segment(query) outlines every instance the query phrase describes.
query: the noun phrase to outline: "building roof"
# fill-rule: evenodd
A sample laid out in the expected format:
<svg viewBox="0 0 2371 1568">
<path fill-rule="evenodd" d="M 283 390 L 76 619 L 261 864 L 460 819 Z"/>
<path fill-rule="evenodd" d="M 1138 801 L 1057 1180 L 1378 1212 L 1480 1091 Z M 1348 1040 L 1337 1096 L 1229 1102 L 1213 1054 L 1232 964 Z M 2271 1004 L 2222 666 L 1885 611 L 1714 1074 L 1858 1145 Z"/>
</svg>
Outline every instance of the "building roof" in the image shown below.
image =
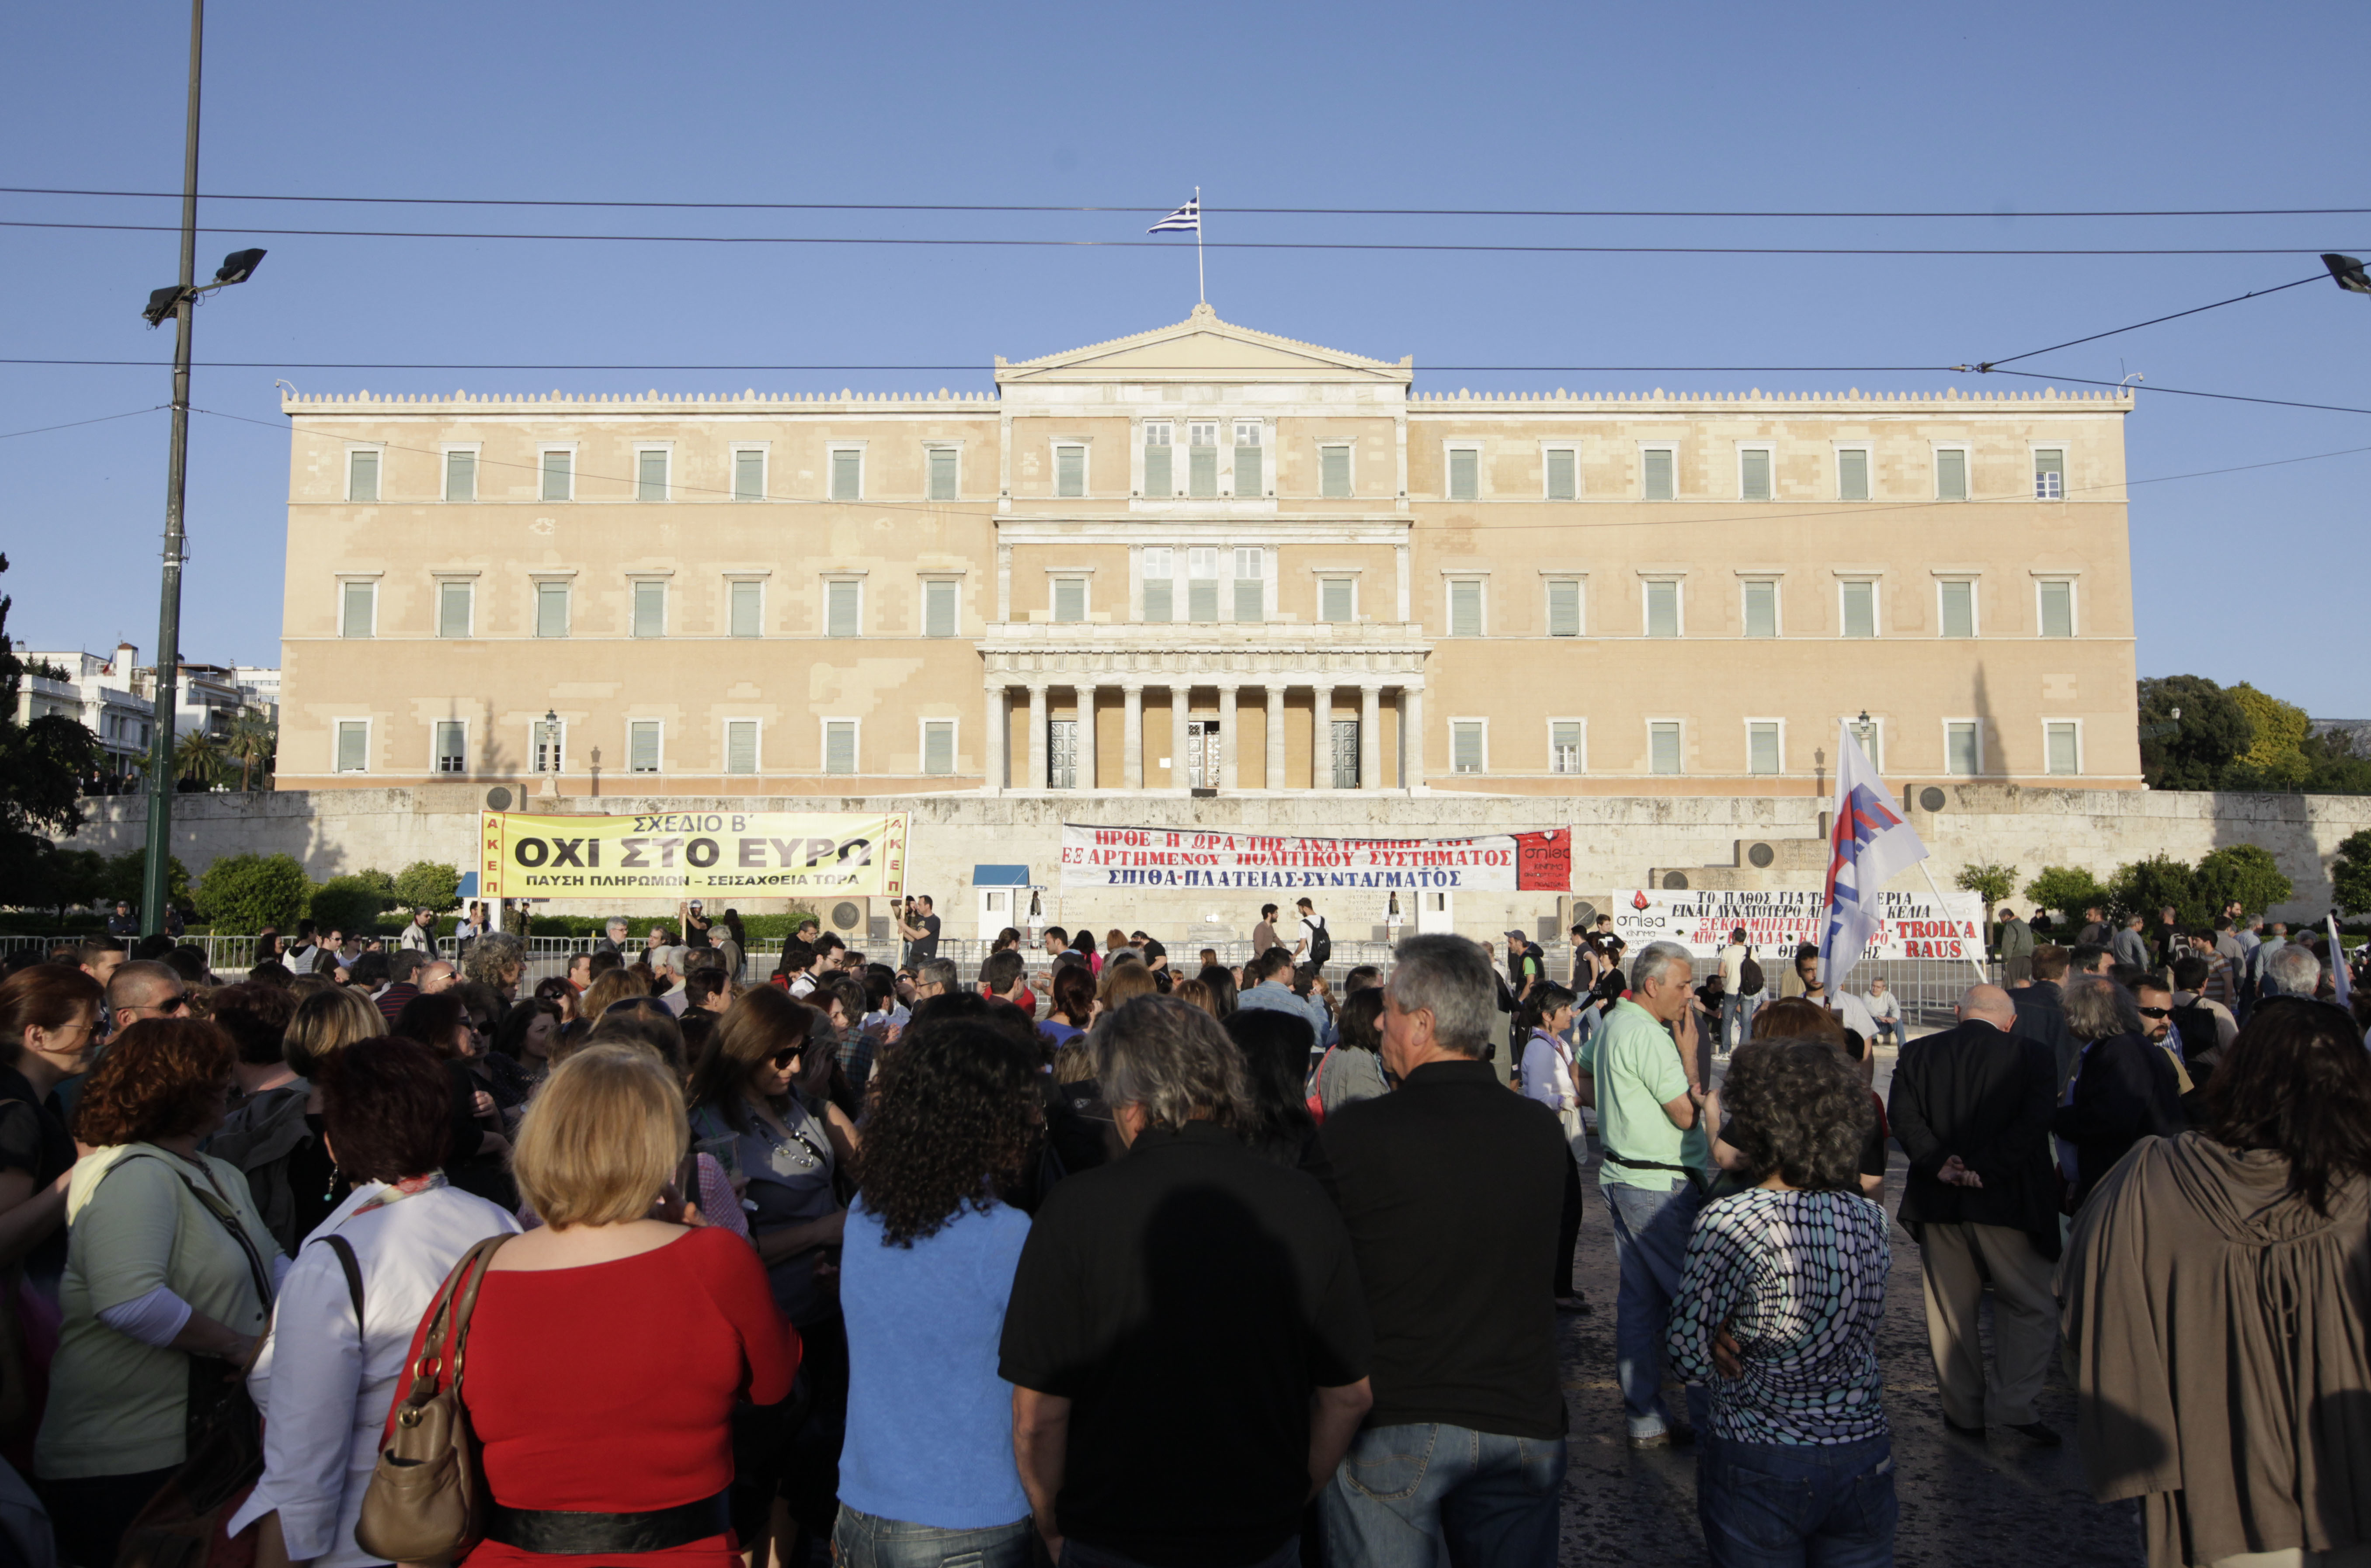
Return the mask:
<svg viewBox="0 0 2371 1568">
<path fill-rule="evenodd" d="M 1183 322 L 1016 363 L 997 357 L 995 377 L 1000 386 L 1054 380 L 1208 380 L 1220 374 L 1231 380 L 1263 381 L 1346 380 L 1408 384 L 1415 374 L 1412 356 L 1394 364 L 1225 322 L 1204 302 Z"/>
</svg>

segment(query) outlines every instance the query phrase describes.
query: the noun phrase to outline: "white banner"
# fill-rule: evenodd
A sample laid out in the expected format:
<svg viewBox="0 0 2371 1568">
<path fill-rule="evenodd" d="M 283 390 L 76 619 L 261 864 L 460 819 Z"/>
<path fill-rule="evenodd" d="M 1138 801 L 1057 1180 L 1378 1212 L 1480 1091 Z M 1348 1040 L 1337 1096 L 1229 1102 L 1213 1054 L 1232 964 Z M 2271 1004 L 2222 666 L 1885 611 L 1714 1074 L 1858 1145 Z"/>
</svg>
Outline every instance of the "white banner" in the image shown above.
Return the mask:
<svg viewBox="0 0 2371 1568">
<path fill-rule="evenodd" d="M 1791 963 L 1798 944 L 1818 945 L 1822 926 L 1822 893 L 1813 890 L 1617 890 L 1610 906 L 1615 934 L 1630 945 L 1626 958 L 1649 940 L 1677 941 L 1700 957 L 1717 955 L 1741 926 L 1764 968 Z M 1921 958 L 1984 960 L 1983 904 L 1979 894 L 1960 892 L 1946 894 L 1939 907 L 1931 893 L 1879 892 L 1871 901 L 1880 921 L 1861 956 L 1867 960 Z"/>
<path fill-rule="evenodd" d="M 1159 888 L 1261 890 L 1373 889 L 1394 890 L 1564 891 L 1569 884 L 1569 835 L 1564 830 L 1447 839 L 1287 837 L 1217 832 L 1064 824 L 1061 885 L 1065 888 Z"/>
</svg>

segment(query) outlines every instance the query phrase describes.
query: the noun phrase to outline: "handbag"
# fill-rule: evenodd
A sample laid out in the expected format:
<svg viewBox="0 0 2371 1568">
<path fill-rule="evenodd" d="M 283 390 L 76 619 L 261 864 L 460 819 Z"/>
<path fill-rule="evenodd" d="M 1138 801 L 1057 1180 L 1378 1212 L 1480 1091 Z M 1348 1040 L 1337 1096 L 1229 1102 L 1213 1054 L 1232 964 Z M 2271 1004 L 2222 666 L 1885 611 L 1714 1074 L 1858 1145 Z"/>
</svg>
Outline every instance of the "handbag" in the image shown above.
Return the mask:
<svg viewBox="0 0 2371 1568">
<path fill-rule="evenodd" d="M 395 1409 L 388 1440 L 374 1468 L 355 1528 L 356 1543 L 378 1559 L 392 1562 L 457 1561 L 482 1540 L 489 1498 L 477 1444 L 463 1398 L 464 1360 L 470 1319 L 492 1254 L 510 1238 L 504 1234 L 478 1242 L 451 1269 L 434 1302 L 410 1389 Z M 450 1369 L 449 1386 L 439 1389 L 440 1372 Z"/>
</svg>

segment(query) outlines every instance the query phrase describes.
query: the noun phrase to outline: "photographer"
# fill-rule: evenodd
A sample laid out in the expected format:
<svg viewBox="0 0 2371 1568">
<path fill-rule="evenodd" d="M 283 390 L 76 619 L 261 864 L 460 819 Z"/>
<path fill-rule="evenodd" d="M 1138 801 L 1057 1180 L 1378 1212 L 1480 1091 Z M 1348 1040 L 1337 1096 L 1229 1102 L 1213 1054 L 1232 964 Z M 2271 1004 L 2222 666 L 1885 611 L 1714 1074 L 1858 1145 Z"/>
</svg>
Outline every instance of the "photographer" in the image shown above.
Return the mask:
<svg viewBox="0 0 2371 1568">
<path fill-rule="evenodd" d="M 942 920 L 934 914 L 932 899 L 927 895 L 905 899 L 899 913 L 899 929 L 908 945 L 906 966 L 917 968 L 925 962 L 937 958 Z"/>
</svg>

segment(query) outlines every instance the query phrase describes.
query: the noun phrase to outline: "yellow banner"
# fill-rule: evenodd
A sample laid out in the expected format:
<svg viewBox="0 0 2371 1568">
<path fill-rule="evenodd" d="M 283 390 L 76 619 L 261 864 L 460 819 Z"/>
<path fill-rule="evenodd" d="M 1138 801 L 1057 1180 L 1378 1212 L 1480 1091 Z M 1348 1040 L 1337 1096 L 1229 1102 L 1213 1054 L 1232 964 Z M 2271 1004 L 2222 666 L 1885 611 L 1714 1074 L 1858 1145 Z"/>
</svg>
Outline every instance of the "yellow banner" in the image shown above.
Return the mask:
<svg viewBox="0 0 2371 1568">
<path fill-rule="evenodd" d="M 908 818 L 903 813 L 688 812 L 612 816 L 483 813 L 480 866 L 481 896 L 570 900 L 704 895 L 794 898 L 817 894 L 896 896 L 902 894 Z"/>
</svg>

